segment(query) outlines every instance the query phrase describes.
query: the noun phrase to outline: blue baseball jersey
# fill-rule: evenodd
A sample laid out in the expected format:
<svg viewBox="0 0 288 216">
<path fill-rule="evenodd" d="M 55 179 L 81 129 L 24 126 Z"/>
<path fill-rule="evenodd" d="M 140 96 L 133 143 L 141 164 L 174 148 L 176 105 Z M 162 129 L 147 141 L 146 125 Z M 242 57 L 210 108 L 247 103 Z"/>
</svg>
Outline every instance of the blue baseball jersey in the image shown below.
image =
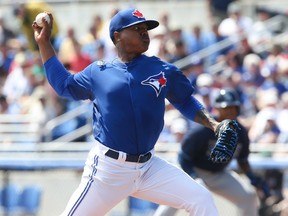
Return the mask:
<svg viewBox="0 0 288 216">
<path fill-rule="evenodd" d="M 110 148 L 132 154 L 142 154 L 152 150 L 162 130 L 164 124 L 165 102 L 165 97 L 184 115 L 191 120 L 193 120 L 196 112 L 204 108 L 192 95 L 194 90 L 186 76 L 176 67 L 155 57 L 149 57 L 145 55 L 141 55 L 128 63 L 124 63 L 116 59 L 108 63 L 103 63 L 102 61 L 94 62 L 82 71 L 75 74 L 70 74 L 59 61 L 55 56 L 49 59 L 44 65 L 48 81 L 59 95 L 76 100 L 85 100 L 90 99 L 93 103 L 93 131 L 95 139 Z"/>
</svg>

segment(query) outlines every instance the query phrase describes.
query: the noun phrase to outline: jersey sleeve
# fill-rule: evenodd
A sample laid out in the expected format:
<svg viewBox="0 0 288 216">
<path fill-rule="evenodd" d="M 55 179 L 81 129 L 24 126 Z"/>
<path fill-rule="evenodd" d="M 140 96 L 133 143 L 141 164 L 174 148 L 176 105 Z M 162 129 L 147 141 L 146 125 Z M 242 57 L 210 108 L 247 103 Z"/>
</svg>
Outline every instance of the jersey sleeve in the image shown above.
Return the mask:
<svg viewBox="0 0 288 216">
<path fill-rule="evenodd" d="M 191 96 L 187 98 L 188 99 L 182 102 L 184 103 L 178 104 L 173 104 L 175 107 L 177 109 L 187 118 L 190 120 L 194 121 L 195 116 L 197 112 L 203 109 L 204 109 L 204 107 L 196 98 L 191 95 Z"/>
<path fill-rule="evenodd" d="M 92 98 L 91 83 L 90 79 L 91 71 L 91 66 L 89 66 L 81 72 L 75 74 L 71 74 L 63 65 L 56 56 L 52 56 L 49 60 L 45 62 L 44 67 L 48 81 L 57 93 L 60 96 L 77 100 L 83 100 Z"/>
<path fill-rule="evenodd" d="M 202 109 L 204 109 L 204 106 L 192 95 L 194 91 L 194 87 L 192 86 L 190 82 L 187 78 L 178 68 L 174 67 L 172 67 L 173 71 L 169 74 L 170 76 L 170 80 L 169 78 L 170 83 L 169 88 L 167 95 L 167 98 L 173 106 L 181 112 L 188 119 L 193 121 L 197 112 Z"/>
</svg>

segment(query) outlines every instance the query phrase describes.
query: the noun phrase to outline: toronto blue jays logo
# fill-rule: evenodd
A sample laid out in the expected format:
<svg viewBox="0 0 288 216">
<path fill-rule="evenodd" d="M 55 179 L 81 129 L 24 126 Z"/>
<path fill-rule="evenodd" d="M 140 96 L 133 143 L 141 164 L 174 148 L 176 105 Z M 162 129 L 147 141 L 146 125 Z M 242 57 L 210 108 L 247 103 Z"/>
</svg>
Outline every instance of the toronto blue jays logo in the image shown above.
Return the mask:
<svg viewBox="0 0 288 216">
<path fill-rule="evenodd" d="M 134 16 L 138 18 L 144 18 L 144 16 L 140 11 L 136 9 L 132 14 Z"/>
<path fill-rule="evenodd" d="M 145 80 L 141 82 L 142 85 L 146 85 L 150 86 L 155 90 L 157 97 L 158 97 L 160 93 L 162 88 L 165 86 L 166 86 L 167 80 L 164 75 L 164 72 L 161 71 L 159 74 L 151 76 Z"/>
</svg>

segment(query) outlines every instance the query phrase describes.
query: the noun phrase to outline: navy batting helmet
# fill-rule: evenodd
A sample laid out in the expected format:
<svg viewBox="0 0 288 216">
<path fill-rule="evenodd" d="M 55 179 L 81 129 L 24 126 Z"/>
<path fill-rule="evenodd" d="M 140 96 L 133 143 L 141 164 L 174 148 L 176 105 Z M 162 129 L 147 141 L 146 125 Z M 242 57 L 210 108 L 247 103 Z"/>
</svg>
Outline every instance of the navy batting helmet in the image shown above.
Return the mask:
<svg viewBox="0 0 288 216">
<path fill-rule="evenodd" d="M 234 90 L 232 89 L 221 89 L 216 95 L 214 100 L 213 105 L 215 108 L 225 108 L 229 106 L 240 106 L 241 103 L 240 102 L 239 94 Z"/>
</svg>

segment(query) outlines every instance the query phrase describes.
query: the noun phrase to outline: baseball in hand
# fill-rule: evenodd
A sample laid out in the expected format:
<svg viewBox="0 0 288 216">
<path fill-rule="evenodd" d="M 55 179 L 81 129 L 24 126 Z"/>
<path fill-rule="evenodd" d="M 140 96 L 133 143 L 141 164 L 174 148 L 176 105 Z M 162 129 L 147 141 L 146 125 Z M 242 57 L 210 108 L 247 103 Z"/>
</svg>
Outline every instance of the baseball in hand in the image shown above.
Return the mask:
<svg viewBox="0 0 288 216">
<path fill-rule="evenodd" d="M 48 23 L 49 25 L 50 21 L 50 18 L 48 14 L 43 12 L 41 13 L 39 13 L 36 17 L 35 19 L 36 23 L 39 27 L 43 27 L 43 17 Z"/>
</svg>

